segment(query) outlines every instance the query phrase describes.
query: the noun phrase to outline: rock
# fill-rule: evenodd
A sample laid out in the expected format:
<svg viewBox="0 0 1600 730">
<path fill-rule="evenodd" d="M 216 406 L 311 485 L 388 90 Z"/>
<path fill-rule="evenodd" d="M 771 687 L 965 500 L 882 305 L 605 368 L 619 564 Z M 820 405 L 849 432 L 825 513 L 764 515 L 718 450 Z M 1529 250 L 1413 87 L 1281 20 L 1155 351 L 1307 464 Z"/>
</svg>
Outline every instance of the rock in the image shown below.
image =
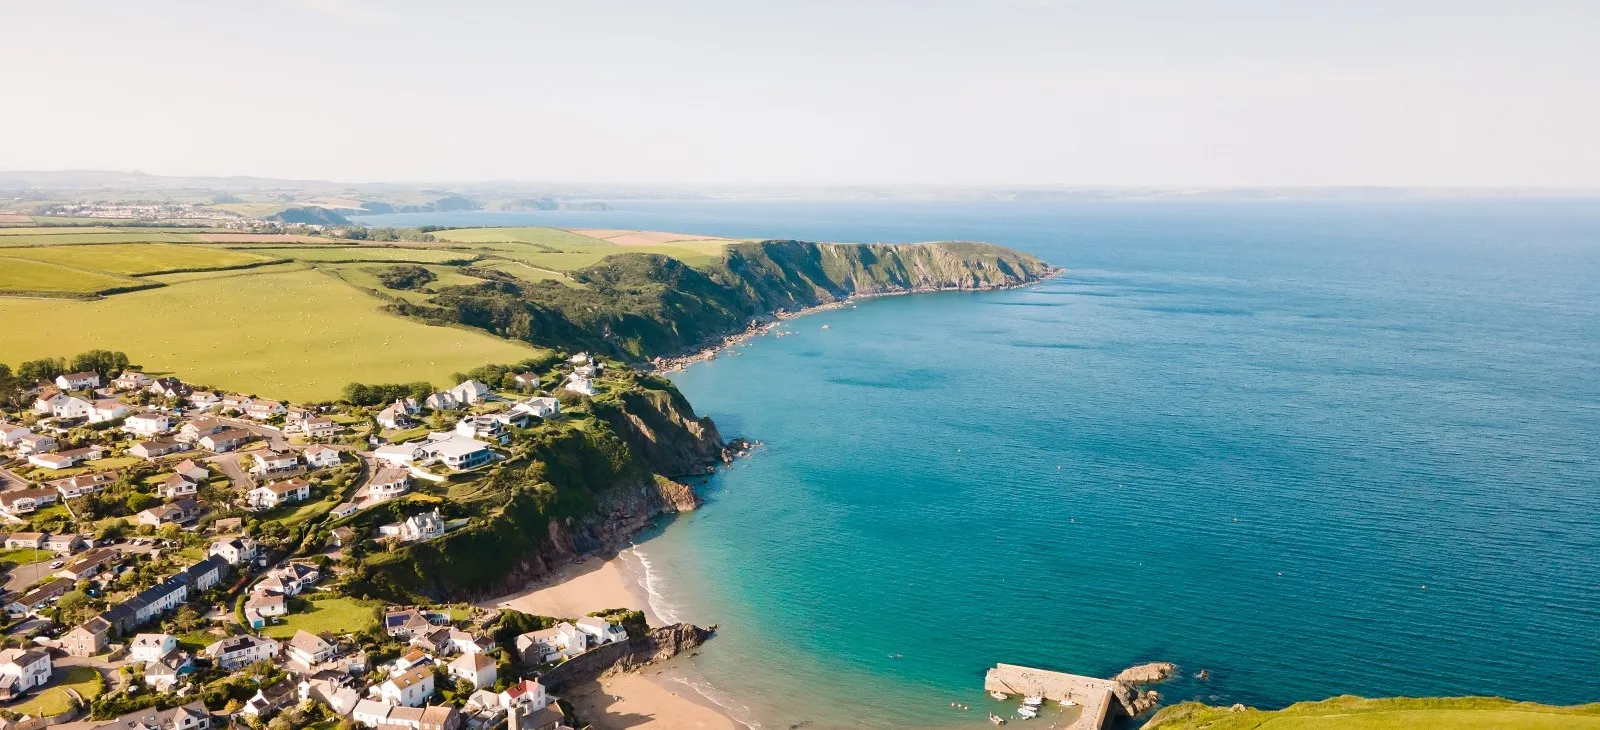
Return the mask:
<svg viewBox="0 0 1600 730">
<path fill-rule="evenodd" d="M 1178 668 L 1175 664 L 1167 662 L 1152 662 L 1127 668 L 1114 677 L 1112 681 L 1132 685 L 1139 685 L 1163 682 L 1171 677 L 1176 673 Z"/>
<path fill-rule="evenodd" d="M 1241 703 L 1237 703 L 1232 705 L 1230 709 L 1231 712 L 1240 713 L 1245 712 L 1249 709 Z"/>
</svg>

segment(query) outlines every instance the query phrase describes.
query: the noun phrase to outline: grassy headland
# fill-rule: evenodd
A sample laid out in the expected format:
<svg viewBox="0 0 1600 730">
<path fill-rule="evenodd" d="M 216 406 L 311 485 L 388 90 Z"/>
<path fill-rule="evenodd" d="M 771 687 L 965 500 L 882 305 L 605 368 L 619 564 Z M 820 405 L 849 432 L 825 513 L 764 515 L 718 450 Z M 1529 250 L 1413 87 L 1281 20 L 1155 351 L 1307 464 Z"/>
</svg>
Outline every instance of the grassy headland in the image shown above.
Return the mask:
<svg viewBox="0 0 1600 730">
<path fill-rule="evenodd" d="M 1368 699 L 1351 696 L 1341 696 L 1322 701 L 1297 703 L 1281 710 L 1265 711 L 1250 709 L 1237 710 L 1194 703 L 1184 703 L 1162 709 L 1144 726 L 1144 730 L 1557 730 L 1591 730 L 1600 728 L 1600 704 L 1562 707 L 1484 697 L 1448 698 L 1402 698 Z"/>
</svg>

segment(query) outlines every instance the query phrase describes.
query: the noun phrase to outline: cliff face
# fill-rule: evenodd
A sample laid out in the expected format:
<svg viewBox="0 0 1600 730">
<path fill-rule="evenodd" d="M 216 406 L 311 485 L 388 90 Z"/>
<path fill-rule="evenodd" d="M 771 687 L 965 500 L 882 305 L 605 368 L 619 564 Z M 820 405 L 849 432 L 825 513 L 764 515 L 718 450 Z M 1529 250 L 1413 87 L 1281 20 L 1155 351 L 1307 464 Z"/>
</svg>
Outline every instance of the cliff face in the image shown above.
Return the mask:
<svg viewBox="0 0 1600 730">
<path fill-rule="evenodd" d="M 987 244 L 962 242 L 911 244 L 818 244 L 792 240 L 730 245 L 720 263 L 697 269 L 671 258 L 650 254 L 619 254 L 571 275 L 587 286 L 577 289 L 552 282 L 526 284 L 505 277 L 482 285 L 443 288 L 428 307 L 397 302 L 396 310 L 433 321 L 469 324 L 504 336 L 544 345 L 607 352 L 624 359 L 641 360 L 683 353 L 744 329 L 755 318 L 836 301 L 855 295 L 958 289 L 969 290 L 1016 286 L 1054 275 L 1057 270 L 1031 255 Z"/>
</svg>

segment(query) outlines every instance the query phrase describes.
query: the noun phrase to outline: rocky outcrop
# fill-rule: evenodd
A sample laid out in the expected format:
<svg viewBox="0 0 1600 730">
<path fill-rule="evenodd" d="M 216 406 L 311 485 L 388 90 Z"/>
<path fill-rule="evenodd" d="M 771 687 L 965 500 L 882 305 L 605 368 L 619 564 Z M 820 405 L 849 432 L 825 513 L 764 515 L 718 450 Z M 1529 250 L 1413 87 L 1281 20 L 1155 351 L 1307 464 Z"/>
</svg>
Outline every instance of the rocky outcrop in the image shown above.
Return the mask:
<svg viewBox="0 0 1600 730">
<path fill-rule="evenodd" d="M 1139 686 L 1163 682 L 1175 675 L 1178 669 L 1175 664 L 1168 662 L 1151 662 L 1130 667 L 1118 673 L 1113 679 L 1116 687 L 1114 691 L 1126 713 L 1131 717 L 1138 717 L 1156 708 L 1161 702 L 1161 693 L 1151 690 L 1140 690 Z"/>
<path fill-rule="evenodd" d="M 568 685 L 596 679 L 614 673 L 636 671 L 644 667 L 673 658 L 697 648 L 714 635 L 715 627 L 708 629 L 684 623 L 680 623 L 654 629 L 642 636 L 632 637 L 626 641 L 602 646 L 570 659 L 541 676 L 540 681 L 548 690 L 557 691 Z"/>
<path fill-rule="evenodd" d="M 1163 682 L 1172 677 L 1177 672 L 1177 666 L 1169 662 L 1151 662 L 1130 667 L 1117 674 L 1112 680 L 1131 685 L 1139 685 Z"/>
</svg>

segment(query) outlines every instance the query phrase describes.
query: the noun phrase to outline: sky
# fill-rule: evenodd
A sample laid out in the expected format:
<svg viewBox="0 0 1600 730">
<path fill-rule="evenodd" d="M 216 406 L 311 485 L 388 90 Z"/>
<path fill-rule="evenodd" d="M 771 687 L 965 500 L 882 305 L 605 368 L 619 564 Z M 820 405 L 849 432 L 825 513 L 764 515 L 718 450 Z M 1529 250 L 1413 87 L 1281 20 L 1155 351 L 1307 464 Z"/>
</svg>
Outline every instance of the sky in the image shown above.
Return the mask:
<svg viewBox="0 0 1600 730">
<path fill-rule="evenodd" d="M 0 118 L 0 170 L 110 169 L 174 175 L 247 175 L 354 182 L 507 180 L 609 183 L 876 184 L 1083 186 L 1304 186 L 1600 187 L 1600 2 L 1507 1 L 1071 0 L 590 0 L 444 3 L 401 0 L 256 0 L 252 2 L 103 2 L 4 0 L 0 63 L 8 72 Z"/>
</svg>

